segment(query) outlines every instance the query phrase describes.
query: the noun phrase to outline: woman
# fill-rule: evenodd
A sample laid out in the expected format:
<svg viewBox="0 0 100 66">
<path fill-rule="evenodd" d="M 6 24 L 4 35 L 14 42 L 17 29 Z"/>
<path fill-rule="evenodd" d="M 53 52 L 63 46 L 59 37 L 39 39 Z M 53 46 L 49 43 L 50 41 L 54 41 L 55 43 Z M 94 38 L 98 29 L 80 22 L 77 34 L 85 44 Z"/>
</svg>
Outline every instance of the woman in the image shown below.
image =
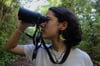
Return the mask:
<svg viewBox="0 0 100 66">
<path fill-rule="evenodd" d="M 76 17 L 71 11 L 63 7 L 50 7 L 46 15 L 48 17 L 48 21 L 47 22 L 41 23 L 41 27 L 42 29 L 41 31 L 43 39 L 46 39 L 51 40 L 52 44 L 50 47 L 45 47 L 47 48 L 41 47 L 39 48 L 37 54 L 36 58 L 32 60 L 32 56 L 34 51 L 33 51 L 35 47 L 32 45 L 19 45 L 17 44 L 20 37 L 23 31 L 29 26 L 31 25 L 23 22 L 21 22 L 21 23 L 17 29 L 15 31 L 9 40 L 6 44 L 5 47 L 11 52 L 15 53 L 19 55 L 25 55 L 30 62 L 30 66 L 93 66 L 92 62 L 90 58 L 87 53 L 77 48 L 75 48 L 76 44 L 77 46 L 81 40 L 81 35 L 82 33 Z"/>
</svg>

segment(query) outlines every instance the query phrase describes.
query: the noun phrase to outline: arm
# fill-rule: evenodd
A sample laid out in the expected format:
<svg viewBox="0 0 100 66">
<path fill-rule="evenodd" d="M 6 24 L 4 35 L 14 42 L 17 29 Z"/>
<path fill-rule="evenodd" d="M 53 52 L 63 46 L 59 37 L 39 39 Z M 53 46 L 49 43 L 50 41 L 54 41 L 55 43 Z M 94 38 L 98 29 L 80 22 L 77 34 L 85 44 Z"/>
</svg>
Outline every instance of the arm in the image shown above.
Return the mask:
<svg viewBox="0 0 100 66">
<path fill-rule="evenodd" d="M 5 45 L 5 48 L 9 51 L 13 53 L 15 53 L 19 55 L 25 55 L 24 50 L 24 45 L 18 45 L 18 40 L 19 42 L 20 37 L 25 29 L 30 25 L 23 22 L 21 22 L 19 26 L 11 36 L 10 38 Z"/>
<path fill-rule="evenodd" d="M 85 63 L 85 66 L 93 66 L 93 64 L 92 60 L 88 54 L 87 53 L 86 56 L 84 56 L 85 61 L 84 59 Z"/>
</svg>

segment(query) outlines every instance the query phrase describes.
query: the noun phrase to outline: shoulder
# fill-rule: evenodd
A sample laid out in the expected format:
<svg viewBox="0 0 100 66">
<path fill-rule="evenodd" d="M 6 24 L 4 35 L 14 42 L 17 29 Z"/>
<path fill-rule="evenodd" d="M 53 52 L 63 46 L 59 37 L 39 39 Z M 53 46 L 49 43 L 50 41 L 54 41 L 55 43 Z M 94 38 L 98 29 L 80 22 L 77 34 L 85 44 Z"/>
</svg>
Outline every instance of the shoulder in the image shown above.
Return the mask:
<svg viewBox="0 0 100 66">
<path fill-rule="evenodd" d="M 24 50 L 25 52 L 30 51 L 32 51 L 33 50 L 35 46 L 32 44 L 28 44 L 30 45 L 24 45 Z"/>
<path fill-rule="evenodd" d="M 24 49 L 25 55 L 32 55 L 33 52 L 35 48 L 35 45 L 34 44 L 30 44 L 28 45 L 24 45 Z M 45 48 L 42 44 L 38 50 L 38 53 L 40 53 L 43 52 L 41 53 L 45 52 Z M 46 43 L 47 48 L 48 48 L 52 45 L 47 45 Z"/>
<path fill-rule="evenodd" d="M 77 48 L 73 50 L 75 51 L 73 52 L 77 52 L 75 53 L 80 55 L 80 56 L 85 58 L 86 56 L 86 58 L 89 57 L 88 53 L 78 48 Z"/>
<path fill-rule="evenodd" d="M 35 47 L 34 44 L 30 44 L 28 45 L 24 45 L 24 51 L 27 52 L 32 52 L 33 51 Z M 44 50 L 44 46 L 42 44 L 41 47 L 40 46 L 39 51 L 42 49 L 43 50 Z M 51 44 L 46 44 L 47 48 L 51 47 Z"/>
<path fill-rule="evenodd" d="M 75 56 L 77 56 L 83 58 L 90 58 L 87 52 L 84 51 L 78 48 L 75 48 L 71 50 L 71 54 Z"/>
<path fill-rule="evenodd" d="M 88 53 L 78 48 L 74 48 L 76 49 L 72 50 L 72 54 L 73 53 L 75 57 L 78 57 L 76 58 L 81 60 L 79 61 L 83 61 L 86 66 L 93 66 L 92 60 L 91 59 Z"/>
<path fill-rule="evenodd" d="M 30 45 L 24 45 L 24 52 L 26 57 L 30 57 L 32 54 L 35 47 L 33 44 L 28 44 Z"/>
</svg>

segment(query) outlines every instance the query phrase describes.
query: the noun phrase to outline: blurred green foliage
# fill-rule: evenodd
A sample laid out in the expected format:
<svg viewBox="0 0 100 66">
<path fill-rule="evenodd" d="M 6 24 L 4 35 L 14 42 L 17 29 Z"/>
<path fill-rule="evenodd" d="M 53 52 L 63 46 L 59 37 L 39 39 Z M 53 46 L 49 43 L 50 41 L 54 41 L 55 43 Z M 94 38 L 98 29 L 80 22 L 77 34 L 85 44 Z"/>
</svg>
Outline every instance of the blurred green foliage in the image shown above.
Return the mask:
<svg viewBox="0 0 100 66">
<path fill-rule="evenodd" d="M 83 39 L 79 46 L 78 47 L 83 50 L 87 52 L 91 57 L 94 63 L 98 63 L 96 64 L 100 65 L 100 37 L 100 10 L 99 5 L 100 7 L 100 0 L 49 0 L 47 1 L 51 4 L 44 6 L 42 6 L 36 9 L 38 10 L 35 11 L 39 10 L 44 14 L 45 14 L 48 8 L 52 6 L 62 6 L 70 9 L 78 16 L 79 20 L 83 33 Z M 6 42 L 16 28 L 16 26 L 17 26 L 19 22 L 16 16 L 19 6 L 20 8 L 20 3 L 16 0 L 0 0 L 0 66 L 5 66 L 5 63 L 10 63 L 14 61 L 15 61 L 18 56 L 17 56 L 6 51 L 4 47 L 5 42 Z M 22 43 L 24 43 L 29 39 L 24 33 L 21 37 L 21 39 L 19 41 L 20 45 Z M 28 32 L 31 36 L 33 34 L 35 29 L 34 27 L 31 27 L 25 30 L 27 31 L 24 32 Z M 50 43 L 50 41 L 46 40 L 45 41 L 46 43 Z"/>
</svg>

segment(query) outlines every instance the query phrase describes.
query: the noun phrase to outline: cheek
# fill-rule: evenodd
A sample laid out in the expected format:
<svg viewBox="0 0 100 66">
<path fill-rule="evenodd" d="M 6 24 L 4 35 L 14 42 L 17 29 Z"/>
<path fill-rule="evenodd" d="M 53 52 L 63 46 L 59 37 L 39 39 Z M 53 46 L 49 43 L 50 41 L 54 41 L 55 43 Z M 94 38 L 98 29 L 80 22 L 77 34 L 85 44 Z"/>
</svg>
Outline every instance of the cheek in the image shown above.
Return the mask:
<svg viewBox="0 0 100 66">
<path fill-rule="evenodd" d="M 51 26 L 47 28 L 46 31 L 47 35 L 50 36 L 55 36 L 57 34 L 57 30 L 56 26 Z"/>
<path fill-rule="evenodd" d="M 49 33 L 56 33 L 57 31 L 57 25 L 54 23 L 50 24 L 48 24 L 46 28 L 48 28 L 45 30 Z"/>
<path fill-rule="evenodd" d="M 47 23 L 44 29 L 46 30 L 43 32 L 43 37 L 46 38 L 50 38 L 55 37 L 58 33 L 58 23 L 56 21 L 52 21 L 51 23 L 51 21 Z"/>
<path fill-rule="evenodd" d="M 55 27 L 51 26 L 50 29 L 48 26 L 45 30 L 45 32 L 43 32 L 42 37 L 48 39 L 49 39 L 56 36 L 57 34 L 57 29 Z"/>
<path fill-rule="evenodd" d="M 50 34 L 53 35 L 57 34 L 57 29 L 56 29 L 52 27 L 51 29 L 47 31 L 49 35 Z"/>
</svg>

